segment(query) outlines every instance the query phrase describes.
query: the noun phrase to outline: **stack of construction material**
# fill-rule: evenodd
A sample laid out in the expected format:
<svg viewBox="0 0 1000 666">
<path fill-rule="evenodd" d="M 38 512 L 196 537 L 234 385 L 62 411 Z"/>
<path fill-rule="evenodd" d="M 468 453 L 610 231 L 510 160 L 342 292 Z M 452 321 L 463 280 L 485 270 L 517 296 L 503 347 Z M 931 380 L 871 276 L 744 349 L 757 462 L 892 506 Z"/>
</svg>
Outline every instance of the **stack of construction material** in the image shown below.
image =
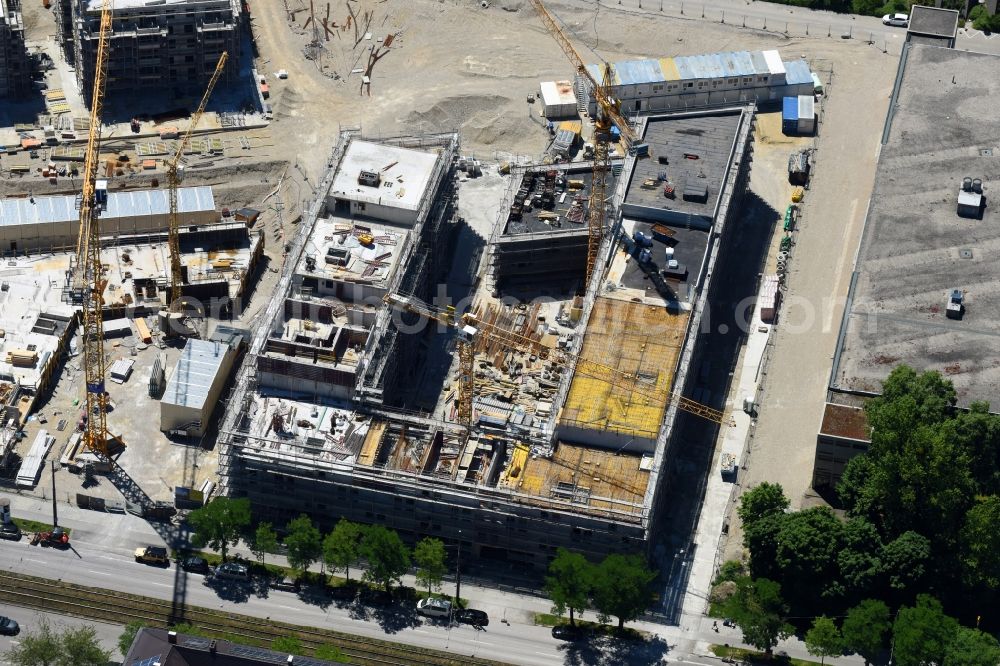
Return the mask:
<svg viewBox="0 0 1000 666">
<path fill-rule="evenodd" d="M 781 293 L 779 289 L 779 279 L 777 275 L 764 276 L 762 287 L 758 297 L 757 306 L 762 321 L 766 323 L 773 323 L 779 306 Z"/>
<path fill-rule="evenodd" d="M 6 362 L 16 367 L 22 367 L 31 368 L 35 366 L 38 360 L 38 352 L 20 349 L 13 349 L 7 352 Z"/>
<path fill-rule="evenodd" d="M 58 114 L 67 113 L 71 110 L 66 100 L 64 92 L 60 89 L 47 90 L 45 94 L 46 105 L 50 114 Z"/>
</svg>

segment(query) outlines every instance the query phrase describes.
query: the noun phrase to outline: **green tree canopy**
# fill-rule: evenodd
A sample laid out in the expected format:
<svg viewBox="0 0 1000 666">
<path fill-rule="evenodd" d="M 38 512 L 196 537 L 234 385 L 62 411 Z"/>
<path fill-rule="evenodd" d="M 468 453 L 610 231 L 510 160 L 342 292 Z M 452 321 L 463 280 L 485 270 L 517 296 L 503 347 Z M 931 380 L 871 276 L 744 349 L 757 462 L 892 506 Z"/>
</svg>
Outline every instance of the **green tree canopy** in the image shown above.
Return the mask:
<svg viewBox="0 0 1000 666">
<path fill-rule="evenodd" d="M 926 666 L 932 664 L 942 664 L 950 647 L 956 639 L 959 627 L 957 620 L 944 614 L 940 601 L 929 595 L 922 594 L 917 597 L 916 606 L 900 608 L 893 626 L 893 644 L 895 663 L 899 666 Z"/>
<path fill-rule="evenodd" d="M 791 591 L 785 594 L 791 597 L 795 607 L 816 610 L 827 600 L 839 597 L 841 590 L 838 580 L 838 556 L 841 551 L 843 524 L 828 507 L 821 506 L 783 515 L 778 533 L 775 564 L 782 572 L 782 588 Z"/>
<path fill-rule="evenodd" d="M 1000 526 L 1000 496 L 996 495 L 980 499 L 967 513 L 961 533 L 962 543 L 962 560 L 965 582 L 972 587 L 984 586 L 993 590 L 1000 588 Z"/>
<path fill-rule="evenodd" d="M 140 620 L 133 620 L 125 625 L 122 633 L 118 639 L 118 645 L 120 654 L 124 657 L 128 652 L 136 636 L 141 629 L 147 626 L 145 622 Z"/>
<path fill-rule="evenodd" d="M 103 649 L 98 641 L 95 628 L 91 626 L 65 628 L 57 631 L 43 618 L 35 631 L 26 631 L 5 654 L 6 660 L 12 666 L 107 666 L 112 652 Z"/>
<path fill-rule="evenodd" d="M 261 522 L 257 527 L 251 540 L 250 550 L 262 565 L 265 559 L 265 555 L 269 553 L 272 554 L 278 551 L 278 540 L 277 535 L 270 522 Z"/>
<path fill-rule="evenodd" d="M 623 628 L 625 622 L 633 620 L 646 609 L 652 598 L 651 582 L 656 578 L 656 573 L 647 568 L 644 558 L 638 555 L 627 555 L 613 554 L 606 557 L 595 570 L 592 591 L 594 604 L 598 611 L 598 617 L 603 622 L 613 616 L 618 618 L 618 629 Z"/>
<path fill-rule="evenodd" d="M 947 649 L 943 666 L 997 666 L 1000 662 L 1000 646 L 996 638 L 984 632 L 969 628 L 959 627 L 955 637 Z"/>
<path fill-rule="evenodd" d="M 909 531 L 901 535 L 893 541 L 885 545 L 882 551 L 882 558 L 888 577 L 889 586 L 894 590 L 900 591 L 904 597 L 906 592 L 918 590 L 927 573 L 927 568 L 931 555 L 931 545 L 929 540 L 917 532 Z"/>
<path fill-rule="evenodd" d="M 744 526 L 749 525 L 767 516 L 783 513 L 789 507 L 789 500 L 784 496 L 782 485 L 768 482 L 764 482 L 747 491 L 741 496 L 738 514 Z"/>
<path fill-rule="evenodd" d="M 821 657 L 821 666 L 825 663 L 825 658 L 841 655 L 843 648 L 843 644 L 840 632 L 833 620 L 825 616 L 815 617 L 811 627 L 805 635 L 805 642 L 807 650 L 810 655 Z"/>
<path fill-rule="evenodd" d="M 842 528 L 842 545 L 837 557 L 837 564 L 839 571 L 838 580 L 843 587 L 844 597 L 850 604 L 856 602 L 877 585 L 884 571 L 884 567 L 881 555 L 882 544 L 880 535 L 874 525 L 862 517 L 856 517 L 849 520 Z"/>
<path fill-rule="evenodd" d="M 594 568 L 583 555 L 559 548 L 548 569 L 549 575 L 545 578 L 544 589 L 553 603 L 553 612 L 562 616 L 568 609 L 571 626 L 575 624 L 574 612 L 581 613 L 586 609 L 593 584 Z"/>
<path fill-rule="evenodd" d="M 446 553 L 444 544 L 441 540 L 431 537 L 426 537 L 417 543 L 413 552 L 413 559 L 417 567 L 416 579 L 418 584 L 427 586 L 428 595 L 434 590 L 439 589 L 444 575 L 447 570 L 446 563 Z"/>
<path fill-rule="evenodd" d="M 241 536 L 251 522 L 250 501 L 245 498 L 217 497 L 201 508 L 191 511 L 187 519 L 195 531 L 192 541 L 198 547 L 208 547 L 220 553 L 222 560 L 226 559 L 228 548 L 237 544 Z"/>
<path fill-rule="evenodd" d="M 324 562 L 329 569 L 335 572 L 344 569 L 346 577 L 350 581 L 350 567 L 357 562 L 359 555 L 359 548 L 363 530 L 361 526 L 342 517 L 332 531 L 323 539 L 323 556 Z"/>
<path fill-rule="evenodd" d="M 398 581 L 409 570 L 411 558 L 409 550 L 395 531 L 386 528 L 380 525 L 374 525 L 366 528 L 361 542 L 360 553 L 367 562 L 367 568 L 364 573 L 364 580 L 382 585 L 389 592 L 393 583 Z"/>
<path fill-rule="evenodd" d="M 842 633 L 845 649 L 858 654 L 864 658 L 866 666 L 875 660 L 885 645 L 885 639 L 890 627 L 890 612 L 888 607 L 883 601 L 868 599 L 848 611 L 842 627 Z"/>
<path fill-rule="evenodd" d="M 322 554 L 323 539 L 321 534 L 307 515 L 303 514 L 288 523 L 286 527 L 286 536 L 284 540 L 287 552 L 287 559 L 290 567 L 301 575 L 314 563 L 318 561 Z"/>
<path fill-rule="evenodd" d="M 770 655 L 777 642 L 793 634 L 794 629 L 785 619 L 788 608 L 781 594 L 780 585 L 776 582 L 762 578 L 754 580 L 748 577 L 738 579 L 736 592 L 723 606 L 725 614 L 733 618 L 742 631 L 744 641 Z"/>
</svg>

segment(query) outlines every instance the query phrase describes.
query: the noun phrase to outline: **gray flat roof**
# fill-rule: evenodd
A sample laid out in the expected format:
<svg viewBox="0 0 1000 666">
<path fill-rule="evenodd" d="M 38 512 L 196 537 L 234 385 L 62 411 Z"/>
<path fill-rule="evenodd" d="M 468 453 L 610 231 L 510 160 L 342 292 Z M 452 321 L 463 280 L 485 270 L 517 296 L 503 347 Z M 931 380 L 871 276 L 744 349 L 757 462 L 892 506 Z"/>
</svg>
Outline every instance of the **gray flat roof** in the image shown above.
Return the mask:
<svg viewBox="0 0 1000 666">
<path fill-rule="evenodd" d="M 832 388 L 878 392 L 882 382 L 894 366 L 902 362 L 920 370 L 938 370 L 954 383 L 962 407 L 975 400 L 993 401 L 993 409 L 1000 408 L 1000 276 L 994 255 L 1000 244 L 1000 209 L 991 196 L 994 187 L 1000 193 L 1000 116 L 996 112 L 996 101 L 1000 95 L 1000 57 L 913 44 L 905 61 L 894 117 L 879 159 L 873 193 L 857 263 L 853 301 L 849 303 L 838 366 L 834 370 Z M 959 218 L 956 210 L 962 177 L 981 178 L 988 203 L 982 220 Z M 966 311 L 961 321 L 946 318 L 946 301 L 954 288 L 964 291 Z"/>
<path fill-rule="evenodd" d="M 650 157 L 637 160 L 625 198 L 626 203 L 635 205 L 712 217 L 729 167 L 732 148 L 740 123 L 742 108 L 728 112 L 693 115 L 670 115 L 650 117 L 642 141 L 649 145 Z M 642 186 L 647 179 L 656 180 L 660 172 L 666 172 L 668 181 L 674 185 L 676 195 L 674 199 L 667 199 L 663 193 L 663 182 L 648 188 Z M 706 187 L 708 191 L 707 201 L 703 203 L 683 200 L 683 191 L 687 186 Z M 661 164 L 660 157 L 666 157 L 668 164 Z"/>
<path fill-rule="evenodd" d="M 429 184 L 436 163 L 439 157 L 439 153 L 356 139 L 349 145 L 341 161 L 330 191 L 331 196 L 338 198 L 390 207 L 416 211 Z M 362 170 L 380 173 L 381 183 L 379 187 L 369 187 L 358 182 L 359 175 Z"/>
<path fill-rule="evenodd" d="M 226 354 L 230 352 L 230 346 L 222 342 L 196 339 L 189 339 L 168 381 L 161 402 L 199 410 L 203 408 L 210 389 L 223 364 Z"/>
<path fill-rule="evenodd" d="M 959 14 L 958 10 L 938 8 L 918 5 L 913 5 L 910 10 L 909 17 L 908 32 L 948 38 L 954 38 L 957 33 Z"/>
<path fill-rule="evenodd" d="M 535 205 L 530 212 L 522 213 L 521 219 L 515 221 L 508 218 L 503 231 L 503 236 L 514 236 L 522 234 L 554 231 L 587 230 L 586 214 L 589 209 L 589 200 L 593 178 L 593 171 L 590 162 L 559 171 L 566 175 L 567 180 L 582 180 L 585 186 L 581 189 L 560 191 L 556 189 L 556 202 L 553 210 L 547 211 Z M 584 216 L 579 223 L 567 220 L 567 212 L 577 195 L 583 197 L 583 210 Z M 535 178 L 544 180 L 544 175 L 548 168 L 543 166 L 527 170 L 523 176 L 524 180 L 531 188 Z M 606 192 L 609 197 L 614 189 L 617 180 L 612 169 L 607 175 Z M 554 213 L 559 215 L 559 228 L 539 217 L 539 213 Z M 532 195 L 541 193 L 541 188 L 533 189 Z M 563 203 L 559 202 L 565 192 Z M 513 182 L 511 187 L 517 187 Z"/>
</svg>

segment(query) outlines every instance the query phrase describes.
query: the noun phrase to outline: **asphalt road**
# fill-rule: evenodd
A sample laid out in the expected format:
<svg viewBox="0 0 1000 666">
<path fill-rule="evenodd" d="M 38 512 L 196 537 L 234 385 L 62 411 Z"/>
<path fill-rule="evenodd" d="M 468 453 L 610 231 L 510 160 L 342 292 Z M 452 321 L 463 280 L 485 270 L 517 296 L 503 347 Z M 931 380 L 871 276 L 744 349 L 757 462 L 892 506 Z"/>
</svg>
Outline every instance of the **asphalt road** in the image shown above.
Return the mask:
<svg viewBox="0 0 1000 666">
<path fill-rule="evenodd" d="M 120 626 L 100 623 L 84 619 L 48 614 L 37 611 L 14 606 L 0 602 L 0 615 L 12 618 L 17 621 L 21 628 L 21 634 L 16 637 L 0 636 L 0 665 L 9 663 L 5 658 L 6 652 L 12 647 L 18 644 L 21 638 L 28 632 L 35 630 L 45 616 L 53 627 L 81 627 L 90 626 L 94 627 L 98 639 L 104 648 L 113 651 L 113 659 L 120 659 L 117 648 L 118 638 L 124 628 Z"/>
</svg>

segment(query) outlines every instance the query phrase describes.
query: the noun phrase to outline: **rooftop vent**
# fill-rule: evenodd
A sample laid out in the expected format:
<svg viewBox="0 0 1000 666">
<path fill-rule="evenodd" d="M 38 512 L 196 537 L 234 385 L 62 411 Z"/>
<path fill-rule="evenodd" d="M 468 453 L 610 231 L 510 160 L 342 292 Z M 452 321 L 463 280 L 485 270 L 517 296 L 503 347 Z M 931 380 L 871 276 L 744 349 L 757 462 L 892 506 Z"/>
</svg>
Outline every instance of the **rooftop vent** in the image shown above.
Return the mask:
<svg viewBox="0 0 1000 666">
<path fill-rule="evenodd" d="M 361 170 L 358 179 L 359 184 L 371 187 L 379 187 L 381 182 L 381 173 L 373 171 Z"/>
</svg>

